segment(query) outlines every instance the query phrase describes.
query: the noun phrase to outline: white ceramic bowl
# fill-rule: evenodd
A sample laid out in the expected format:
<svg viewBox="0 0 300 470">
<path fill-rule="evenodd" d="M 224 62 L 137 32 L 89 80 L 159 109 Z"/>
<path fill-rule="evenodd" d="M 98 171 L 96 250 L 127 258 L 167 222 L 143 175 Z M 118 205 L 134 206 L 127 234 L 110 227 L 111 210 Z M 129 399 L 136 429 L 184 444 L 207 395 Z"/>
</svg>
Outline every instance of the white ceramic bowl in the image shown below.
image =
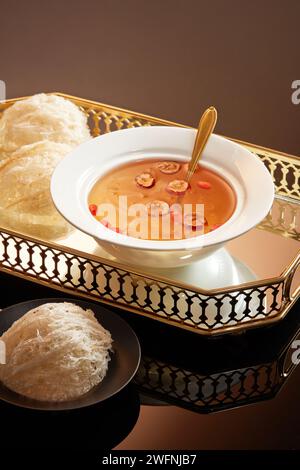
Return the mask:
<svg viewBox="0 0 300 470">
<path fill-rule="evenodd" d="M 260 222 L 267 214 L 271 207 L 274 196 L 274 188 L 271 176 L 259 158 L 238 144 L 216 135 L 212 135 L 203 153 L 202 164 L 218 173 L 230 183 L 236 193 L 237 199 L 236 209 L 230 219 L 219 228 L 209 233 L 196 237 L 179 240 L 161 241 L 139 239 L 116 233 L 100 224 L 90 213 L 88 207 L 88 195 L 93 186 L 102 175 L 120 165 L 133 160 L 157 158 L 164 160 L 185 160 L 191 156 L 196 130 L 176 127 L 153 126 L 116 131 L 93 139 L 76 148 L 61 161 L 54 171 L 51 182 L 51 191 L 53 200 L 58 210 L 69 222 L 82 231 L 94 237 L 103 248 L 122 262 L 136 266 L 163 267 L 175 267 L 187 264 L 213 253 L 228 241 L 248 231 Z"/>
</svg>

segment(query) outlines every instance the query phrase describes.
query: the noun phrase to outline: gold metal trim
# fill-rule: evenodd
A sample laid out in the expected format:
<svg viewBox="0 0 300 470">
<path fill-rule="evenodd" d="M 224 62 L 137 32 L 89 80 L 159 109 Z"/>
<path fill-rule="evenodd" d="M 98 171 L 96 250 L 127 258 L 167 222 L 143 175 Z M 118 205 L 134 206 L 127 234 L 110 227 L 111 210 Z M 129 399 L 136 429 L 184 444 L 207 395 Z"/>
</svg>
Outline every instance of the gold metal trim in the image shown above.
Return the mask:
<svg viewBox="0 0 300 470">
<path fill-rule="evenodd" d="M 62 246 L 53 242 L 43 241 L 0 227 L 0 237 L 3 247 L 2 260 L 0 267 L 1 271 L 71 294 L 109 304 L 169 324 L 205 335 L 213 335 L 237 332 L 258 326 L 274 323 L 285 316 L 300 295 L 300 287 L 292 294 L 290 290 L 293 277 L 300 264 L 300 252 L 280 276 L 209 291 L 195 287 L 179 281 L 173 282 L 161 276 L 146 275 L 125 265 Z M 281 235 L 299 239 L 299 233 L 294 221 L 299 208 L 300 194 L 299 184 L 300 176 L 300 158 L 232 139 L 258 155 L 270 170 L 273 177 L 277 195 L 281 198 L 277 200 L 280 219 L 273 221 L 272 214 L 259 226 L 265 230 L 270 230 Z M 93 101 L 58 93 L 57 94 L 69 99 L 82 108 L 88 116 L 93 136 L 119 129 L 138 126 L 161 125 L 187 126 Z M 238 297 L 242 297 L 247 307 L 241 318 L 237 318 L 234 309 Z M 212 323 L 206 317 L 205 312 L 207 301 L 213 301 L 217 313 Z M 223 321 L 221 313 L 225 302 L 231 302 L 233 307 L 228 319 Z M 178 312 L 178 298 L 183 295 L 186 303 L 186 311 L 184 319 Z M 128 281 L 133 290 L 132 299 L 127 300 L 121 286 Z M 281 215 L 287 210 L 293 210 L 290 226 L 283 225 Z M 136 297 L 137 285 L 145 290 L 146 299 L 142 306 Z M 122 293 L 113 297 L 111 279 L 114 275 Z M 155 290 L 159 300 L 159 306 L 156 310 L 151 303 L 150 296 Z M 16 101 L 24 98 L 19 98 L 0 103 L 0 112 Z M 89 288 L 83 274 L 89 270 L 92 275 L 93 283 Z M 106 286 L 102 291 L 97 280 L 98 274 L 106 278 Z M 66 270 L 64 279 L 60 274 L 57 267 L 60 258 Z M 56 268 L 50 273 L 45 263 L 47 256 Z M 256 315 L 251 315 L 249 305 L 256 298 Z M 81 273 L 78 281 L 73 282 L 72 278 L 74 269 Z M 21 262 L 21 251 L 26 253 L 29 260 L 27 264 Z M 36 251 L 40 265 L 33 262 L 31 254 Z M 173 306 L 171 310 L 167 308 L 165 299 L 168 295 Z M 10 243 L 16 255 L 10 256 L 7 248 Z M 192 312 L 193 308 L 197 308 L 197 319 Z M 290 202 L 295 204 L 291 209 Z"/>
</svg>

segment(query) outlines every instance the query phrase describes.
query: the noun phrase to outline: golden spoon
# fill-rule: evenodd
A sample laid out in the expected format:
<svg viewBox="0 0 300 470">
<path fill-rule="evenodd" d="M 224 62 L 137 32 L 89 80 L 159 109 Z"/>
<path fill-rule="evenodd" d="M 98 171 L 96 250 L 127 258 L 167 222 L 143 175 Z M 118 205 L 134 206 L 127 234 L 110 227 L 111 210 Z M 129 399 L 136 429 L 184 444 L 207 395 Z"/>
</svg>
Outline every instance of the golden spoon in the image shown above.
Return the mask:
<svg viewBox="0 0 300 470">
<path fill-rule="evenodd" d="M 197 134 L 196 136 L 191 160 L 190 160 L 188 168 L 187 176 L 186 180 L 189 183 L 204 149 L 208 141 L 208 140 L 214 129 L 217 121 L 217 110 L 212 106 L 205 110 L 205 111 L 201 117 L 199 122 Z"/>
</svg>

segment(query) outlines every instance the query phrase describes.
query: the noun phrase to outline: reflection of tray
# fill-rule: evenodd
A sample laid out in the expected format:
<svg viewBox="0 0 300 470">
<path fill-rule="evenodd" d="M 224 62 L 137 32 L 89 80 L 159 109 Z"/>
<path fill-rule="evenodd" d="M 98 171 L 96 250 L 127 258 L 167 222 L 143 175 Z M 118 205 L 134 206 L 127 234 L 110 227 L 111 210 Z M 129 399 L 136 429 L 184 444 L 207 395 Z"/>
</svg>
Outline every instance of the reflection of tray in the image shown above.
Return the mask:
<svg viewBox="0 0 300 470">
<path fill-rule="evenodd" d="M 194 282 L 166 274 L 162 278 L 160 273 L 135 271 L 131 267 L 120 264 L 97 248 L 90 238 L 78 232 L 72 237 L 59 241 L 38 240 L 3 228 L 0 232 L 0 270 L 70 293 L 107 303 L 176 326 L 205 334 L 220 334 L 266 324 L 283 318 L 298 298 L 300 291 L 295 274 L 300 261 L 297 242 L 299 238 L 300 191 L 299 187 L 300 163 L 298 158 L 248 144 L 241 143 L 259 156 L 271 172 L 276 188 L 277 196 L 269 216 L 255 229 L 228 244 L 230 255 L 238 259 L 240 264 L 256 274 L 256 278 L 230 281 L 227 285 L 221 284 L 217 287 L 211 283 L 203 289 L 205 273 L 200 272 Z M 179 125 L 158 119 L 90 101 L 63 95 L 69 98 L 84 109 L 88 115 L 93 135 L 130 127 L 148 125 Z M 0 110 L 10 106 L 16 99 L 0 104 Z"/>
<path fill-rule="evenodd" d="M 186 343 L 183 338 L 177 338 L 176 343 L 184 357 L 171 357 L 158 347 L 157 341 L 153 344 L 143 345 L 144 352 L 139 369 L 134 380 L 145 403 L 171 404 L 202 413 L 214 412 L 245 405 L 273 398 L 280 390 L 297 365 L 292 360 L 292 356 L 295 350 L 295 341 L 299 341 L 300 335 L 300 325 L 297 312 L 293 312 L 292 318 L 288 318 L 279 326 L 267 332 L 265 337 L 258 337 L 254 335 L 250 339 L 243 336 L 244 348 L 239 344 L 225 345 L 223 340 L 209 348 L 209 343 L 205 343 L 200 350 Z M 266 340 L 270 348 L 262 348 Z M 194 359 L 191 365 L 191 358 Z"/>
</svg>

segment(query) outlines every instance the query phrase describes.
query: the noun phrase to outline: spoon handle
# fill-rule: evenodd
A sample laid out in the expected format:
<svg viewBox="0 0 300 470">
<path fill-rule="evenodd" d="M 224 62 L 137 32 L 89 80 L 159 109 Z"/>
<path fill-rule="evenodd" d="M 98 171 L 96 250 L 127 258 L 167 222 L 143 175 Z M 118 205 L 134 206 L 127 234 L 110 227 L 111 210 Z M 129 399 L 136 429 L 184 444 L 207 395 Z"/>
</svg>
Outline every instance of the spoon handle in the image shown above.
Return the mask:
<svg viewBox="0 0 300 470">
<path fill-rule="evenodd" d="M 212 106 L 205 110 L 205 111 L 201 117 L 199 122 L 197 134 L 195 140 L 194 146 L 191 159 L 189 163 L 187 175 L 187 182 L 189 182 L 197 166 L 199 160 L 208 140 L 214 129 L 217 121 L 217 110 Z"/>
</svg>

